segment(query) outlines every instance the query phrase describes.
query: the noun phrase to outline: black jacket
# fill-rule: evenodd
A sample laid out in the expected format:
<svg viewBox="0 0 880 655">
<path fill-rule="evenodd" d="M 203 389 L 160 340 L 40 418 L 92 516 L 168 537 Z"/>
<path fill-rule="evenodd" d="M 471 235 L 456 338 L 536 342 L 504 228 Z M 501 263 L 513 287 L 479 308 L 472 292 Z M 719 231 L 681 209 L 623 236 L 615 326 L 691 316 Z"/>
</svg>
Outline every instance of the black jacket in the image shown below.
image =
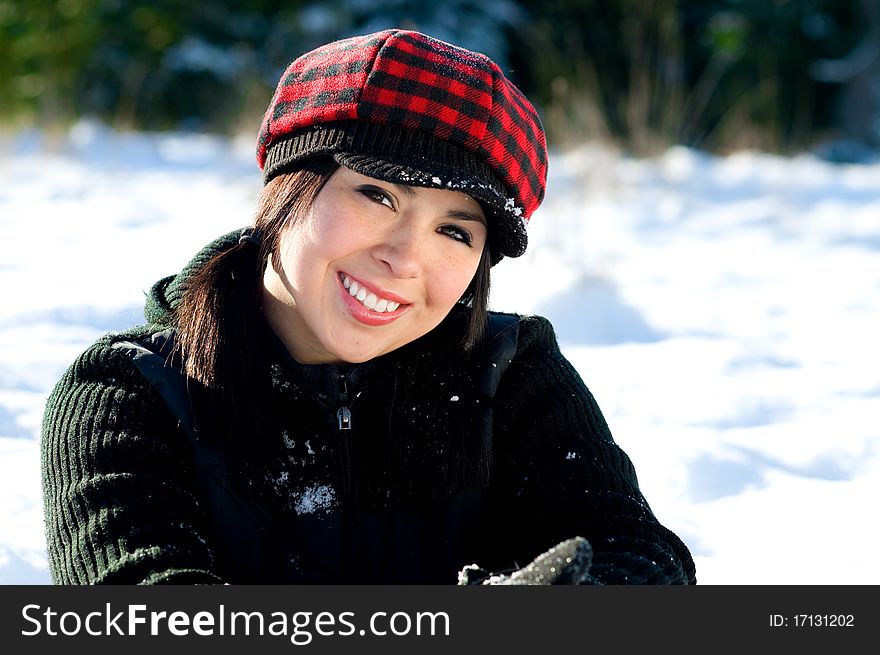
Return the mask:
<svg viewBox="0 0 880 655">
<path fill-rule="evenodd" d="M 234 242 L 229 234 L 204 250 L 182 274 L 156 283 L 147 305 L 148 325 L 101 339 L 78 358 L 55 388 L 47 404 L 42 438 L 44 492 L 51 575 L 57 583 L 221 582 L 244 583 L 455 583 L 459 569 L 472 562 L 495 572 L 511 571 L 564 539 L 582 535 L 594 546 L 591 583 L 695 583 L 694 562 L 682 541 L 657 521 L 640 491 L 633 465 L 613 440 L 597 404 L 572 366 L 560 353 L 551 325 L 543 318 L 492 314 L 488 339 L 474 354 L 461 355 L 447 345 L 460 317 L 456 311 L 430 335 L 359 367 L 305 366 L 293 361 L 276 338 L 269 361 L 256 363 L 270 371 L 269 434 L 240 434 L 231 444 L 202 429 L 178 368 L 168 357 L 173 313 L 181 282 L 209 256 Z"/>
</svg>

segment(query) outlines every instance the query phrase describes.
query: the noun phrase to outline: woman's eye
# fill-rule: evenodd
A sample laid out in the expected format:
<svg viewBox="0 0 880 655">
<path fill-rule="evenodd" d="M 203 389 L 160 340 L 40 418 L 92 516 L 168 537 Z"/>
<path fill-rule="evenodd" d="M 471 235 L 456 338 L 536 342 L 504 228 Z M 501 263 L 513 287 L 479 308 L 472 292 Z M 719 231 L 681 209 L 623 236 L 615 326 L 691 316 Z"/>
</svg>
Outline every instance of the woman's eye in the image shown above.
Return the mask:
<svg viewBox="0 0 880 655">
<path fill-rule="evenodd" d="M 472 238 L 469 232 L 462 228 L 454 225 L 448 225 L 438 228 L 440 232 L 445 235 L 468 246 L 472 245 Z"/>
<path fill-rule="evenodd" d="M 357 191 L 372 201 L 385 206 L 391 209 L 394 209 L 394 204 L 390 196 L 382 190 L 374 187 L 363 187 L 358 189 Z"/>
</svg>

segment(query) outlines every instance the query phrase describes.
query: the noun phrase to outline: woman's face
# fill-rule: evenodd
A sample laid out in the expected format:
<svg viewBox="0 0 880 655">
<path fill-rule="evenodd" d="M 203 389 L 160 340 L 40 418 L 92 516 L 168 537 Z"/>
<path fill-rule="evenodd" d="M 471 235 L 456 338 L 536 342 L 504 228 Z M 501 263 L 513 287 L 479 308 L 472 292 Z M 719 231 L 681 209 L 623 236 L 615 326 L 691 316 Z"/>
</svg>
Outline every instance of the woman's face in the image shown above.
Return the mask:
<svg viewBox="0 0 880 655">
<path fill-rule="evenodd" d="M 340 166 L 319 192 L 309 212 L 298 220 L 290 220 L 282 232 L 276 254 L 270 258 L 264 279 L 264 307 L 268 322 L 297 361 L 303 363 L 362 362 L 394 350 L 418 338 L 438 325 L 461 297 L 475 275 L 487 237 L 486 218 L 478 202 L 461 192 L 400 185 L 376 180 Z"/>
</svg>

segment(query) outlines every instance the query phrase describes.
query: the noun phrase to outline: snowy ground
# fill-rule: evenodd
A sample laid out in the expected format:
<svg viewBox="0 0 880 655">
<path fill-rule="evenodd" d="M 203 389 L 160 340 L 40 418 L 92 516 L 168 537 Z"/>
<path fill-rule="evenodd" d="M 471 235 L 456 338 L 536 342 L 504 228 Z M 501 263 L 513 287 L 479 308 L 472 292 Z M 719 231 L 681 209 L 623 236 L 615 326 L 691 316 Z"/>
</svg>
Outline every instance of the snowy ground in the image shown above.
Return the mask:
<svg viewBox="0 0 880 655">
<path fill-rule="evenodd" d="M 880 496 L 880 379 L 880 165 L 834 165 L 806 156 L 789 159 L 753 154 L 716 158 L 677 148 L 654 160 L 628 160 L 593 147 L 553 156 L 547 201 L 532 220 L 530 251 L 521 259 L 504 261 L 493 272 L 493 308 L 550 316 L 566 352 L 595 394 L 616 437 L 635 462 L 646 495 L 661 521 L 681 536 L 694 553 L 701 584 L 880 584 L 876 499 Z M 249 222 L 259 182 L 250 139 L 232 142 L 200 136 L 118 134 L 84 122 L 55 140 L 34 131 L 0 138 L 0 452 L 0 583 L 48 583 L 39 481 L 38 436 L 45 397 L 75 355 L 100 334 L 139 322 L 144 292 L 156 278 L 178 270 L 198 248 L 218 234 Z"/>
</svg>

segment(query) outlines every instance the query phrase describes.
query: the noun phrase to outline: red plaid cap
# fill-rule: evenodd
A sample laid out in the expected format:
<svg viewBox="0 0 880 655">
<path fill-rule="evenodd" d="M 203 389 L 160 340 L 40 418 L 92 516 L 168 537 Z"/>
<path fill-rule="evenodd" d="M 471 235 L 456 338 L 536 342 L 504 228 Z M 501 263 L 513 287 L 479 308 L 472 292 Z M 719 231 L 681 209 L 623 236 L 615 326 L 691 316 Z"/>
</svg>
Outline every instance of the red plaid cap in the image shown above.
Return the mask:
<svg viewBox="0 0 880 655">
<path fill-rule="evenodd" d="M 541 121 L 533 106 L 488 57 L 412 31 L 394 29 L 333 42 L 305 54 L 292 62 L 283 74 L 261 125 L 256 156 L 266 181 L 311 156 L 332 155 L 341 164 L 372 177 L 411 185 L 462 190 L 483 203 L 490 210 L 489 241 L 494 260 L 522 255 L 527 245 L 525 225 L 544 197 L 547 168 L 546 143 Z"/>
</svg>

